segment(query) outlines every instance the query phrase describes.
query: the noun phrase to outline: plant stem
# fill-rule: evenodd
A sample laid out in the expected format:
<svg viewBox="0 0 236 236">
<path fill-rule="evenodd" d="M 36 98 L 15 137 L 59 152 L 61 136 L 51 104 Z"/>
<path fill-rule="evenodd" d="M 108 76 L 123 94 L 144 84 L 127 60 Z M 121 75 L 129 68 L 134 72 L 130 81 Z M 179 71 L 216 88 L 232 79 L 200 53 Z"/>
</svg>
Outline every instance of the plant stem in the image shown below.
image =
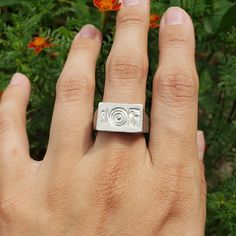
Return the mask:
<svg viewBox="0 0 236 236">
<path fill-rule="evenodd" d="M 232 118 L 235 112 L 236 108 L 236 100 L 234 100 L 233 105 L 230 111 L 227 121 L 228 125 L 232 120 Z"/>
<path fill-rule="evenodd" d="M 221 108 L 220 109 L 219 116 L 219 120 L 221 120 L 223 115 L 225 104 L 224 92 L 222 92 L 220 98 Z"/>
<path fill-rule="evenodd" d="M 101 27 L 103 33 L 104 31 L 104 29 L 107 21 L 108 15 L 106 12 L 102 12 L 101 15 Z"/>
<path fill-rule="evenodd" d="M 193 17 L 195 13 L 196 1 L 196 0 L 193 0 L 192 11 L 192 15 Z"/>
<path fill-rule="evenodd" d="M 65 3 L 72 4 L 72 1 L 68 0 L 59 0 L 60 3 Z"/>
</svg>

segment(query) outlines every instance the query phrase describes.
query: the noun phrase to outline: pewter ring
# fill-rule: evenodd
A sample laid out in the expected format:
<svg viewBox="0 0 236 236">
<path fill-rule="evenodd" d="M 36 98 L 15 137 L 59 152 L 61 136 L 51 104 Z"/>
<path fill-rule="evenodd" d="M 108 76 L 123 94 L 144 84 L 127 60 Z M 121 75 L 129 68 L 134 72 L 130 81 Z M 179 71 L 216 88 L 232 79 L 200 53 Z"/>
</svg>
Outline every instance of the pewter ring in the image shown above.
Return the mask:
<svg viewBox="0 0 236 236">
<path fill-rule="evenodd" d="M 118 103 L 114 103 L 100 102 L 97 110 L 94 115 L 93 126 L 94 130 L 101 131 L 113 132 L 136 133 L 149 133 L 149 118 L 145 112 L 142 104 L 134 104 Z"/>
</svg>

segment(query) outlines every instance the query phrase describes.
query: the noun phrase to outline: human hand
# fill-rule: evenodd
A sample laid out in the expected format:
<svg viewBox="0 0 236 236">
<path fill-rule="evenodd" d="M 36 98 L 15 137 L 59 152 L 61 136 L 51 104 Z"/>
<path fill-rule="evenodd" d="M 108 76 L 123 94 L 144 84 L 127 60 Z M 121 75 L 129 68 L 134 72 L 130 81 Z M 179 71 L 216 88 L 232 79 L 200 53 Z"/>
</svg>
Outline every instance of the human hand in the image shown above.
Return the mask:
<svg viewBox="0 0 236 236">
<path fill-rule="evenodd" d="M 92 127 L 96 61 L 101 45 L 101 33 L 92 26 L 85 26 L 73 41 L 66 64 L 57 83 L 57 93 L 47 152 L 42 162 L 36 162 L 30 158 L 28 140 L 25 128 L 26 108 L 30 91 L 29 81 L 23 74 L 15 74 L 2 97 L 0 107 L 0 236 L 55 235 L 136 235 L 140 236 L 165 235 L 203 235 L 205 222 L 205 186 L 203 162 L 204 144 L 203 134 L 199 133 L 197 139 L 198 78 L 194 60 L 194 31 L 190 17 L 180 8 L 170 8 L 162 18 L 160 28 L 160 61 L 153 83 L 153 95 L 151 116 L 150 139 L 148 147 L 142 134 L 131 134 L 98 132 L 95 142 L 91 139 Z M 104 102 L 137 103 L 145 104 L 145 89 L 148 66 L 147 39 L 149 24 L 149 0 L 143 0 L 139 5 L 125 6 L 118 13 L 116 33 L 113 46 L 106 65 L 106 78 L 104 96 Z M 123 3 L 135 2 L 127 0 Z"/>
</svg>

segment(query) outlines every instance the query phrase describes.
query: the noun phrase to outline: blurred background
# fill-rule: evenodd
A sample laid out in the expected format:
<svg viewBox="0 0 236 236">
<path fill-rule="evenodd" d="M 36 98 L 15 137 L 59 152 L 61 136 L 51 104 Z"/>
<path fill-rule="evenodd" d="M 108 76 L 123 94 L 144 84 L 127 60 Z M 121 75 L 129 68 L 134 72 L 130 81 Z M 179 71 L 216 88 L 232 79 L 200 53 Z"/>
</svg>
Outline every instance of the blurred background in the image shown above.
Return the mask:
<svg viewBox="0 0 236 236">
<path fill-rule="evenodd" d="M 236 236 L 236 0 L 151 0 L 150 30 L 149 35 L 149 52 L 150 66 L 148 75 L 146 108 L 150 113 L 152 80 L 158 63 L 158 31 L 160 18 L 169 6 L 179 6 L 185 9 L 192 17 L 195 26 L 196 36 L 196 60 L 200 81 L 199 104 L 199 129 L 203 130 L 206 137 L 207 149 L 205 157 L 205 161 L 208 190 L 206 235 Z M 121 2 L 113 0 L 53 0 L 49 1 L 43 0 L 0 0 L 0 95 L 8 83 L 13 73 L 17 71 L 26 74 L 31 80 L 32 90 L 27 117 L 27 127 L 30 140 L 32 158 L 36 160 L 42 160 L 47 146 L 49 130 L 55 95 L 55 85 L 64 64 L 71 41 L 82 25 L 89 23 L 93 24 L 103 32 L 103 45 L 97 65 L 96 77 L 97 81 L 95 107 L 102 98 L 105 73 L 105 62 L 111 47 L 115 30 L 115 19 Z M 109 8 L 106 2 L 112 3 Z"/>
</svg>

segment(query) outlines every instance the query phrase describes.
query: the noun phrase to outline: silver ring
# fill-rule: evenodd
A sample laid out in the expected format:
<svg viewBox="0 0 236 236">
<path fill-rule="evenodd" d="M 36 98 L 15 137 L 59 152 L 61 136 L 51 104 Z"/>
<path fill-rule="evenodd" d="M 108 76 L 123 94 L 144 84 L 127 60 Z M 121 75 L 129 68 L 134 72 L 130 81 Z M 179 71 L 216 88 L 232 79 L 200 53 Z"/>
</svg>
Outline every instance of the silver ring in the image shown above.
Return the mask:
<svg viewBox="0 0 236 236">
<path fill-rule="evenodd" d="M 100 102 L 96 111 L 94 115 L 93 124 L 93 129 L 99 131 L 115 132 L 134 133 L 149 133 L 149 118 L 145 112 L 142 104 L 110 103 L 104 102 Z"/>
</svg>

